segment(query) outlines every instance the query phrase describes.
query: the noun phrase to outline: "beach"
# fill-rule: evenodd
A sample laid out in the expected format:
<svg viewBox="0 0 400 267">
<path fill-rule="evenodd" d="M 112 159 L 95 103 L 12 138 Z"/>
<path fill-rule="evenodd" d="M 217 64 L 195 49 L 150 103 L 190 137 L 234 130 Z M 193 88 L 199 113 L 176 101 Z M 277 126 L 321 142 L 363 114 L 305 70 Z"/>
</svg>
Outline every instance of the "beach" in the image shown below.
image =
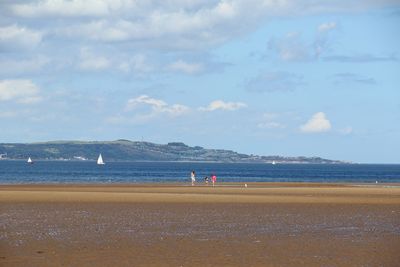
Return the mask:
<svg viewBox="0 0 400 267">
<path fill-rule="evenodd" d="M 183 184 L 136 184 L 0 185 L 0 266 L 229 266 L 398 266 L 400 259 L 400 186 L 396 184 L 324 184 L 302 183 L 249 183 L 246 189 L 243 184 L 225 183 L 216 187 Z"/>
</svg>

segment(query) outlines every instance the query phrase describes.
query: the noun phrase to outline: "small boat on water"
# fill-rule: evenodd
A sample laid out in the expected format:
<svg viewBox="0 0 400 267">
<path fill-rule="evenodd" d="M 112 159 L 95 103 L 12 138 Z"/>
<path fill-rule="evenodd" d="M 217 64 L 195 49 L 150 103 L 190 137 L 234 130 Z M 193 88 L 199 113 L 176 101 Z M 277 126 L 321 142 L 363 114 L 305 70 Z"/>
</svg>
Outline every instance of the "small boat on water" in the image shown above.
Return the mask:
<svg viewBox="0 0 400 267">
<path fill-rule="evenodd" d="M 275 165 L 277 163 L 274 161 L 272 161 L 272 165 Z"/>
<path fill-rule="evenodd" d="M 33 164 L 33 162 L 30 156 L 27 161 L 28 164 Z"/>
<path fill-rule="evenodd" d="M 98 159 L 97 160 L 97 164 L 100 165 L 105 165 L 105 162 L 104 162 L 101 154 L 100 152 Z"/>
</svg>

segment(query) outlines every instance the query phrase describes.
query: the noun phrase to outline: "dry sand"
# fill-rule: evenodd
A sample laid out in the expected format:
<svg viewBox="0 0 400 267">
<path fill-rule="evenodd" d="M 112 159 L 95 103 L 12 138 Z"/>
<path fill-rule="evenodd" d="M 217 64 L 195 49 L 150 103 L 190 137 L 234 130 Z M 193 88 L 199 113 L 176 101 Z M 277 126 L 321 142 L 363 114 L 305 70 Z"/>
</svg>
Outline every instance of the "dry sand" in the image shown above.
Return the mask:
<svg viewBox="0 0 400 267">
<path fill-rule="evenodd" d="M 400 266 L 400 185 L 367 185 L 251 183 L 248 188 L 235 184 L 224 184 L 214 188 L 210 186 L 164 185 L 158 184 L 132 185 L 0 185 L 0 266 L 206 266 Z"/>
</svg>

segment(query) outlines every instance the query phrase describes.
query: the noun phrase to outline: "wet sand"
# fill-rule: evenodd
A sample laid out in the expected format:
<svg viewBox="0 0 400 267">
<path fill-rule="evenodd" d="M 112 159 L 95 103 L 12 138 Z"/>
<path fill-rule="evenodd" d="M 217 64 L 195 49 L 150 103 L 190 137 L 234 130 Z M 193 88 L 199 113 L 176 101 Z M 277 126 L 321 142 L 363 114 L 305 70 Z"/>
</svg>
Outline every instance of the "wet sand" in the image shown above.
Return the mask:
<svg viewBox="0 0 400 267">
<path fill-rule="evenodd" d="M 0 266 L 223 266 L 400 266 L 400 185 L 363 185 L 250 183 L 247 189 L 241 184 L 222 184 L 215 188 L 202 186 L 191 187 L 183 184 L 107 185 L 0 185 Z"/>
</svg>

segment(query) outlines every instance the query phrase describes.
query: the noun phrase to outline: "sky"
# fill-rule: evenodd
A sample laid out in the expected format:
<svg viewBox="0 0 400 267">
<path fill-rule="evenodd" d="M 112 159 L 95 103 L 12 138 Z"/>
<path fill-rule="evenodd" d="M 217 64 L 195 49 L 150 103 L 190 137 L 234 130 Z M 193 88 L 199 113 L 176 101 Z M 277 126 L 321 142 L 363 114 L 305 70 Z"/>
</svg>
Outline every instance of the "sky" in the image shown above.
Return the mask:
<svg viewBox="0 0 400 267">
<path fill-rule="evenodd" d="M 400 0 L 225 0 L 150 0 L 146 1 L 124 0 L 1 0 L 0 5 L 0 142 L 32 142 L 56 140 L 111 140 L 124 139 L 162 143 L 180 141 L 192 146 L 227 149 L 249 154 L 293 156 L 316 156 L 362 163 L 400 163 Z"/>
</svg>

